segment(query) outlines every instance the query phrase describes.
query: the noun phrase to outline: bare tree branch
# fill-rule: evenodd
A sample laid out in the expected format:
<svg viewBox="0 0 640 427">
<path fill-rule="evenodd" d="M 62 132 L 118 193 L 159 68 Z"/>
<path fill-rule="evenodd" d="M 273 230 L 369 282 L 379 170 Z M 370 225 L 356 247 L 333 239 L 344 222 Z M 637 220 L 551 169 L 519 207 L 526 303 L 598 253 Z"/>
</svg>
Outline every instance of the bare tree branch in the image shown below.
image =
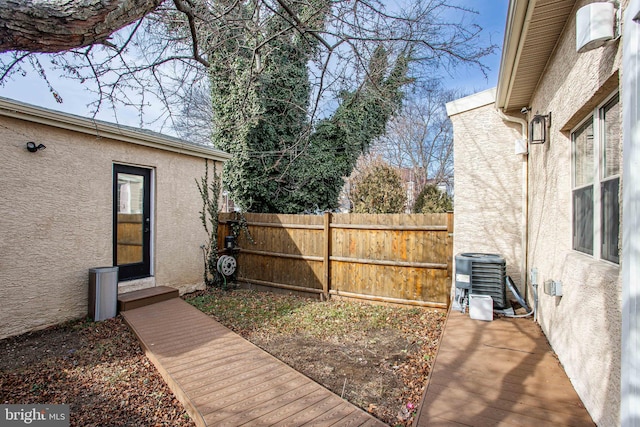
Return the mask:
<svg viewBox="0 0 640 427">
<path fill-rule="evenodd" d="M 192 47 L 193 53 L 193 58 L 204 66 L 209 67 L 210 65 L 208 61 L 202 57 L 199 50 L 198 37 L 198 31 L 197 33 L 195 18 L 191 6 L 185 2 L 181 0 L 174 0 L 174 3 L 178 11 L 179 11 L 186 15 L 188 21 L 189 29 L 191 36 Z"/>
<path fill-rule="evenodd" d="M 109 103 L 135 105 L 140 112 L 153 104 L 164 104 L 165 110 L 161 120 L 171 123 L 182 114 L 192 82 L 205 82 L 214 52 L 222 50 L 229 53 L 222 60 L 229 64 L 248 54 L 252 65 L 241 78 L 249 84 L 262 78 L 263 64 L 277 49 L 274 41 L 286 34 L 303 38 L 315 45 L 308 73 L 313 94 L 308 104 L 309 130 L 320 120 L 334 112 L 342 93 L 357 90 L 368 78 L 367 64 L 377 45 L 384 45 L 392 58 L 402 54 L 410 58 L 410 75 L 418 79 L 433 77 L 461 64 L 471 65 L 485 73 L 481 59 L 496 47 L 480 45 L 480 28 L 469 21 L 474 12 L 452 4 L 452 0 L 401 0 L 392 7 L 379 0 L 335 0 L 328 2 L 313 0 L 165 0 L 0 0 L 0 52 L 6 52 L 0 56 L 0 84 L 31 71 L 28 58 L 36 52 L 59 52 L 45 56 L 56 70 L 85 84 L 95 95 L 92 106 L 96 111 Z M 265 29 L 274 22 L 283 20 L 289 24 L 273 37 L 267 36 Z M 289 148 L 295 157 L 305 150 L 306 138 L 301 134 L 298 145 Z M 239 113 L 250 119 L 251 113 L 241 105 Z M 320 23 L 317 18 L 325 14 L 327 18 Z"/>
</svg>

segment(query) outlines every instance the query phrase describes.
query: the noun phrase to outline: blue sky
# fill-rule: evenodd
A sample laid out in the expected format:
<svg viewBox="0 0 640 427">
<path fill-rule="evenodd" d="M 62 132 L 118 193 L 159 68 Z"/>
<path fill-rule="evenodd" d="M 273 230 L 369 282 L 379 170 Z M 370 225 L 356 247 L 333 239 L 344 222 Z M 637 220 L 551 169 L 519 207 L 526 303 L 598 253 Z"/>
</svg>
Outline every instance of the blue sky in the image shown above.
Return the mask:
<svg viewBox="0 0 640 427">
<path fill-rule="evenodd" d="M 486 79 L 477 69 L 467 68 L 461 68 L 453 71 L 453 77 L 446 79 L 446 86 L 453 88 L 458 88 L 468 93 L 473 93 L 494 87 L 497 83 L 506 19 L 507 11 L 509 0 L 462 0 L 459 3 L 477 11 L 479 13 L 473 16 L 475 22 L 483 28 L 483 39 L 492 43 L 498 46 L 498 50 L 492 55 L 485 58 L 482 62 L 491 69 Z"/>
<path fill-rule="evenodd" d="M 490 41 L 499 47 L 495 54 L 485 58 L 482 62 L 491 69 L 486 79 L 478 69 L 460 67 L 449 71 L 451 75 L 445 78 L 445 86 L 452 88 L 458 88 L 467 93 L 472 93 L 496 86 L 508 4 L 508 0 L 457 0 L 456 3 L 478 11 L 477 15 L 471 16 L 472 20 L 483 28 L 483 37 L 485 41 Z M 57 103 L 54 99 L 44 81 L 33 72 L 26 77 L 17 77 L 13 80 L 0 87 L 0 96 L 9 98 L 40 106 L 83 116 L 91 116 L 91 109 L 86 105 L 95 97 L 84 86 L 77 82 L 68 79 L 58 78 L 54 75 L 49 75 L 50 79 L 55 82 L 54 86 L 64 100 L 62 104 Z M 107 121 L 120 123 L 132 126 L 139 126 L 139 121 L 136 111 L 131 108 L 117 107 L 117 118 L 113 110 L 105 109 L 98 114 L 97 118 Z M 147 129 L 166 132 L 157 125 L 145 125 Z"/>
</svg>

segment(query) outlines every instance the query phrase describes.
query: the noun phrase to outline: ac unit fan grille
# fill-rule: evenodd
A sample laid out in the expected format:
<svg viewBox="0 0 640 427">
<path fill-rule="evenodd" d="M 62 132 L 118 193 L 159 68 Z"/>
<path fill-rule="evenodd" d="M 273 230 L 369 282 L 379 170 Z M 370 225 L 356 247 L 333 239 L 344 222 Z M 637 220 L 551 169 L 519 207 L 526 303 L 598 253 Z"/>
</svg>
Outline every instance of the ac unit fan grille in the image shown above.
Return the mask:
<svg viewBox="0 0 640 427">
<path fill-rule="evenodd" d="M 501 309 L 506 308 L 507 304 L 505 283 L 506 273 L 506 266 L 504 262 L 497 263 L 491 262 L 492 263 L 473 261 L 471 263 L 471 286 L 470 293 L 475 294 L 492 296 L 495 308 Z"/>
</svg>

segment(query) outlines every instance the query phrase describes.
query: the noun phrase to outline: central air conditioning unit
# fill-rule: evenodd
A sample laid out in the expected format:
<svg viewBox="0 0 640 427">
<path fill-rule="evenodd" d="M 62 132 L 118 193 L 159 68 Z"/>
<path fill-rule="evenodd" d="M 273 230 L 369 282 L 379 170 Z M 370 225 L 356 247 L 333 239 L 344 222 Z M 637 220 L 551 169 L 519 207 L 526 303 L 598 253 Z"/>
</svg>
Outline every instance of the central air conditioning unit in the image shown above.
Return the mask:
<svg viewBox="0 0 640 427">
<path fill-rule="evenodd" d="M 502 310 L 508 308 L 509 304 L 506 295 L 506 264 L 505 260 L 502 256 L 494 254 L 476 253 L 462 253 L 455 256 L 456 269 L 455 273 L 456 303 L 459 304 L 459 308 L 463 311 L 470 294 L 492 296 L 494 309 Z"/>
</svg>

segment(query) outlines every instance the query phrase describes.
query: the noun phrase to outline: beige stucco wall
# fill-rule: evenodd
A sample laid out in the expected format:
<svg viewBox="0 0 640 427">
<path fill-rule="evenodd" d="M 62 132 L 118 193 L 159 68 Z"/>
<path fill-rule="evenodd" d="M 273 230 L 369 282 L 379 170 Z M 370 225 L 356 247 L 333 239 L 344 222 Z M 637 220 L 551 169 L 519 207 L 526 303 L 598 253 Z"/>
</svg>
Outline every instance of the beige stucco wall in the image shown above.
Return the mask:
<svg viewBox="0 0 640 427">
<path fill-rule="evenodd" d="M 563 285 L 563 297 L 547 296 L 540 286 L 539 322 L 586 407 L 598 425 L 611 426 L 619 424 L 620 378 L 621 278 L 618 266 L 572 250 L 571 146 L 570 130 L 591 113 L 596 105 L 618 88 L 618 72 L 621 60 L 621 42 L 613 42 L 604 47 L 580 54 L 575 51 L 575 12 L 571 17 L 532 99 L 532 112 L 552 113 L 550 141 L 542 145 L 531 145 L 529 159 L 530 202 L 529 215 L 529 266 L 537 268 L 539 284 L 550 279 L 561 280 Z M 576 10 L 590 1 L 580 1 L 576 6 Z"/>
<path fill-rule="evenodd" d="M 521 275 L 523 268 L 522 231 L 523 219 L 523 156 L 515 154 L 515 140 L 522 138 L 522 127 L 518 124 L 503 121 L 494 107 L 492 96 L 490 103 L 450 115 L 453 124 L 454 138 L 454 254 L 465 252 L 495 253 L 504 256 L 507 266 L 507 273 L 511 276 L 518 287 L 523 290 Z"/>
<path fill-rule="evenodd" d="M 151 168 L 154 176 L 153 204 L 152 267 L 155 284 L 178 287 L 183 291 L 202 286 L 203 263 L 200 245 L 206 242 L 206 235 L 199 218 L 202 202 L 194 180 L 204 174 L 206 159 L 96 136 L 6 117 L 0 117 L 0 156 L 2 163 L 0 170 L 0 280 L 0 338 L 84 316 L 87 312 L 88 292 L 88 270 L 93 267 L 112 266 L 112 185 L 113 163 L 119 163 Z M 34 154 L 25 149 L 27 140 L 45 144 L 47 148 Z"/>
</svg>

